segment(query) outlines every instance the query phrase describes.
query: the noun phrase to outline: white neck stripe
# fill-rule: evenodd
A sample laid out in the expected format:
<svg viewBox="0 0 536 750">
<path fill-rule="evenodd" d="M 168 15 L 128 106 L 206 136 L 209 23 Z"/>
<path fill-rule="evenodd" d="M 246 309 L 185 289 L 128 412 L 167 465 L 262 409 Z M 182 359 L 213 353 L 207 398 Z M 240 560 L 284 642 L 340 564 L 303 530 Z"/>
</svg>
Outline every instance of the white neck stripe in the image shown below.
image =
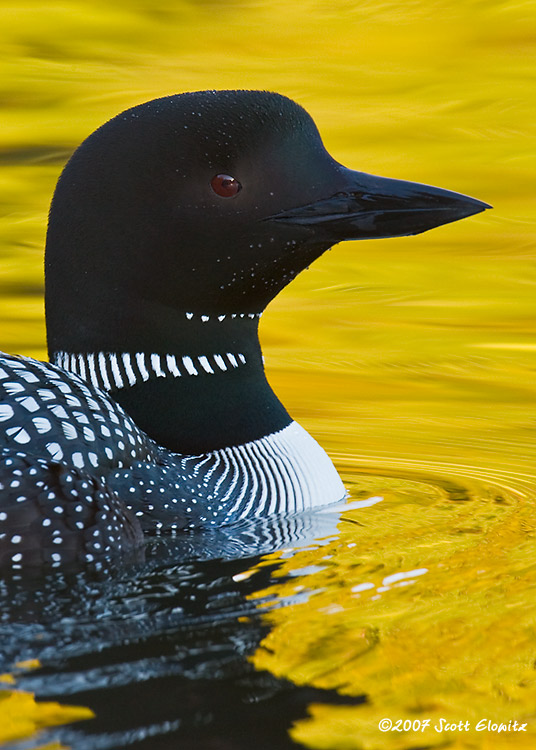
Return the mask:
<svg viewBox="0 0 536 750">
<path fill-rule="evenodd" d="M 185 312 L 185 317 L 188 321 L 199 320 L 204 323 L 211 321 L 222 322 L 227 319 L 258 319 L 262 316 L 262 312 L 254 313 L 239 313 L 217 314 L 207 315 L 209 314 L 198 314 L 190 312 Z"/>
<path fill-rule="evenodd" d="M 98 388 L 108 391 L 135 385 L 148 380 L 152 377 L 163 378 L 170 377 L 177 378 L 231 371 L 247 364 L 245 354 L 228 352 L 221 354 L 201 355 L 196 357 L 140 352 L 134 354 L 102 352 L 85 354 L 74 354 L 61 351 L 54 354 L 53 363 L 68 371 L 80 376 Z"/>
<path fill-rule="evenodd" d="M 200 520 L 211 525 L 230 523 L 253 517 L 260 517 L 275 513 L 293 514 L 341 501 L 347 496 L 345 489 L 330 459 L 317 442 L 296 423 L 292 423 L 281 430 L 245 444 L 221 449 L 195 456 L 172 454 L 164 467 L 161 482 L 164 487 L 172 483 L 169 490 L 172 497 L 178 490 L 176 478 L 168 479 L 169 469 L 175 469 L 181 478 L 179 494 L 163 508 L 164 518 L 166 509 L 170 507 L 170 520 L 176 512 L 176 502 L 183 502 L 186 487 L 196 488 L 200 479 L 210 502 L 204 510 Z M 192 501 L 197 503 L 198 494 L 192 491 Z M 128 481 L 129 470 L 125 472 Z M 199 525 L 194 522 L 189 527 Z"/>
</svg>

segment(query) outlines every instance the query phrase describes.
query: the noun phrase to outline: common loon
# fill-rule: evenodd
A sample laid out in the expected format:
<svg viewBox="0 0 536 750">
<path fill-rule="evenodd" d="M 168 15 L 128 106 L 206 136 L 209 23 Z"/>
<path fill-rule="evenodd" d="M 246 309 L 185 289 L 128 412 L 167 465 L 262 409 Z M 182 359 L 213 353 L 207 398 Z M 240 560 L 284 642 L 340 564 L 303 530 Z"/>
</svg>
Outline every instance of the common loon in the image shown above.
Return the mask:
<svg viewBox="0 0 536 750">
<path fill-rule="evenodd" d="M 315 124 L 303 108 L 283 95 L 260 91 L 204 91 L 159 98 L 123 112 L 91 134 L 74 153 L 60 177 L 51 206 L 45 254 L 46 323 L 50 364 L 8 354 L 0 356 L 0 568 L 20 571 L 26 566 L 59 566 L 75 561 L 87 564 L 107 555 L 125 552 L 141 543 L 144 532 L 170 532 L 229 524 L 245 518 L 297 512 L 344 499 L 345 489 L 326 453 L 289 415 L 266 381 L 258 335 L 259 318 L 269 302 L 303 269 L 338 241 L 410 235 L 481 212 L 490 206 L 464 195 L 429 186 L 352 171 L 337 163 L 325 150 Z"/>
</svg>

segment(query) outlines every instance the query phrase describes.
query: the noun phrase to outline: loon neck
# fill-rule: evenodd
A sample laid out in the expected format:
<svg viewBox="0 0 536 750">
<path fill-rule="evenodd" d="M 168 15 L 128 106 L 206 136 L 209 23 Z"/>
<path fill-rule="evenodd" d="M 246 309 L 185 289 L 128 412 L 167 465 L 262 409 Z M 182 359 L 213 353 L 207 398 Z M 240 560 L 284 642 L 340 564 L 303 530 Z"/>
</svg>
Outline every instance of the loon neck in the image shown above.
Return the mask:
<svg viewBox="0 0 536 750">
<path fill-rule="evenodd" d="M 124 346 L 106 344 L 91 351 L 74 348 L 50 350 L 50 356 L 54 363 L 80 376 L 95 386 L 108 391 L 143 430 L 160 445 L 172 451 L 185 454 L 197 454 L 254 441 L 286 427 L 292 420 L 266 381 L 258 333 L 259 313 L 223 313 L 215 314 L 184 311 L 176 317 L 171 335 L 154 337 L 149 347 L 141 328 L 125 334 Z"/>
</svg>

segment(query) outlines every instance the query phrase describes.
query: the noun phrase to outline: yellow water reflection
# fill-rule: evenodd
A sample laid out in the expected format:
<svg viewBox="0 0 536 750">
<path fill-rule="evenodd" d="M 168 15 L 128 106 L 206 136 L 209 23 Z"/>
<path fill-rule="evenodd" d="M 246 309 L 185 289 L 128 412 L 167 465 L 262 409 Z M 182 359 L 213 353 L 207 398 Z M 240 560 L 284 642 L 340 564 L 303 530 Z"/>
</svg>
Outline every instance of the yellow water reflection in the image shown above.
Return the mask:
<svg viewBox="0 0 536 750">
<path fill-rule="evenodd" d="M 36 739 L 41 731 L 46 728 L 93 718 L 94 714 L 89 708 L 78 706 L 62 705 L 56 702 L 44 702 L 36 701 L 33 694 L 25 691 L 0 687 L 0 744 L 15 742 L 35 735 Z M 37 659 L 25 660 L 14 664 L 14 671 L 17 676 L 25 670 L 38 669 L 41 665 Z M 27 744 L 28 750 L 68 750 L 58 743 L 54 742 L 45 746 L 41 743 L 36 747 L 30 748 Z M 15 676 L 11 673 L 0 674 L 0 686 L 12 686 L 16 684 Z"/>
<path fill-rule="evenodd" d="M 367 697 L 367 702 L 356 708 L 313 707 L 312 719 L 296 725 L 293 736 L 308 746 L 322 748 L 372 748 L 443 747 L 532 747 L 534 743 L 534 703 L 536 696 L 534 657 L 536 570 L 534 563 L 534 538 L 536 530 L 533 503 L 523 484 L 508 476 L 503 484 L 491 484 L 492 471 L 482 482 L 480 473 L 447 465 L 409 467 L 409 462 L 402 468 L 385 466 L 386 475 L 361 474 L 354 482 L 353 495 L 363 497 L 373 489 L 384 499 L 371 506 L 345 514 L 339 539 L 319 549 L 302 552 L 284 563 L 281 575 L 313 565 L 318 567 L 314 575 L 295 576 L 261 595 L 272 594 L 271 603 L 310 589 L 311 594 L 305 602 L 266 613 L 273 627 L 254 657 L 254 664 L 297 682 Z M 514 738 L 476 730 L 480 719 L 528 723 L 528 732 Z M 430 721 L 432 725 L 423 732 L 379 732 L 379 721 L 385 717 L 395 720 Z M 442 718 L 449 723 L 469 722 L 469 731 L 438 733 L 434 728 Z"/>
<path fill-rule="evenodd" d="M 338 542 L 299 554 L 284 563 L 288 569 L 314 564 L 326 568 L 295 583 L 320 590 L 308 602 L 267 613 L 275 627 L 253 660 L 260 666 L 293 680 L 368 695 L 370 702 L 354 708 L 315 707 L 312 719 L 297 725 L 293 735 L 308 746 L 322 748 L 398 748 L 445 745 L 455 748 L 533 747 L 535 742 L 534 615 L 535 378 L 534 173 L 535 162 L 534 3 L 495 0 L 380 2 L 339 0 L 212 2 L 76 2 L 68 0 L 53 6 L 23 0 L 2 10 L 0 177 L 0 348 L 43 357 L 42 252 L 48 201 L 62 165 L 73 147 L 99 124 L 129 105 L 172 92 L 209 88 L 267 88 L 297 98 L 313 115 L 332 154 L 350 167 L 467 192 L 494 205 L 495 210 L 417 237 L 340 245 L 284 291 L 262 320 L 262 333 L 270 379 L 290 411 L 330 451 L 355 497 L 384 496 L 382 503 L 347 514 Z M 513 735 L 476 732 L 380 733 L 376 723 L 382 718 L 524 719 L 530 732 Z M 426 573 L 384 585 L 391 575 L 425 569 Z M 275 598 L 293 593 L 291 583 L 274 587 Z"/>
</svg>

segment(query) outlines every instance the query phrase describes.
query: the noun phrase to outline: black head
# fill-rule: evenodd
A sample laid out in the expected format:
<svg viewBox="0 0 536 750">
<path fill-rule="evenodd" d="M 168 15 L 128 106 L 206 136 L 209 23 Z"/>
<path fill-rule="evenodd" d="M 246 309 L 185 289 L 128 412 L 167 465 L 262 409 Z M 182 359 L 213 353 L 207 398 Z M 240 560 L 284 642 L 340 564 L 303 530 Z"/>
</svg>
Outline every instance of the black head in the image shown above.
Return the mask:
<svg viewBox="0 0 536 750">
<path fill-rule="evenodd" d="M 326 152 L 312 118 L 296 103 L 278 94 L 252 91 L 208 91 L 169 96 L 127 110 L 98 129 L 77 149 L 60 178 L 51 207 L 46 256 L 46 302 L 49 349 L 78 351 L 123 348 L 135 330 L 144 339 L 154 334 L 155 320 L 164 331 L 173 326 L 174 313 L 222 314 L 259 312 L 301 270 L 338 240 L 413 234 L 482 211 L 488 205 L 459 194 L 413 183 L 375 177 L 343 168 Z"/>
</svg>

